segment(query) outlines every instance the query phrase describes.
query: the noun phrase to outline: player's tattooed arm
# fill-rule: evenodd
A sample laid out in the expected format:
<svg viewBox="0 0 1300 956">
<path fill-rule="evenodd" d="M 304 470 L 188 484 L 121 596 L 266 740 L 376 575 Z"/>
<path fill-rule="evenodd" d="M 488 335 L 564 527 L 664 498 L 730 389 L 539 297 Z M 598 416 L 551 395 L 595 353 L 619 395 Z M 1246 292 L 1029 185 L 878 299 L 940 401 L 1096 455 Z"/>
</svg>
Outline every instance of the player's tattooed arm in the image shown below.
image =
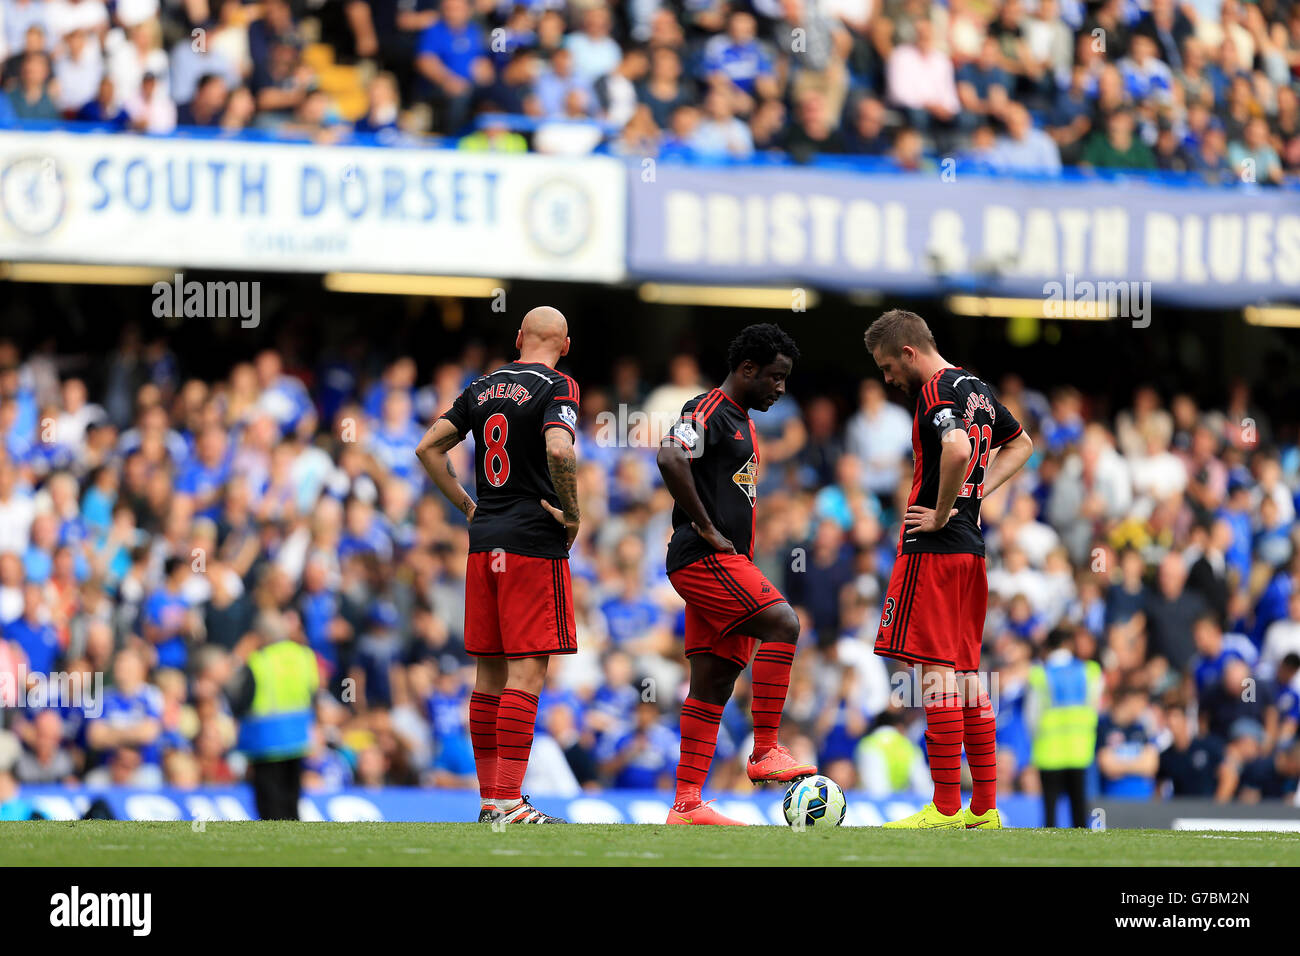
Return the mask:
<svg viewBox="0 0 1300 956">
<path fill-rule="evenodd" d="M 1028 434 L 1023 431 L 1015 438 L 997 449 L 993 460 L 986 471 L 983 494 L 985 498 L 1008 480 L 1027 462 L 1033 451 L 1033 443 Z"/>
<path fill-rule="evenodd" d="M 735 546 L 713 524 L 698 494 L 691 468 L 691 457 L 685 448 L 669 440 L 664 441 L 657 454 L 657 463 L 665 484 L 675 501 L 691 519 L 696 531 L 711 547 L 722 553 L 735 553 Z"/>
<path fill-rule="evenodd" d="M 572 437 L 566 429 L 555 427 L 546 430 L 545 439 L 550 476 L 561 505 L 559 510 L 544 500 L 540 504 L 566 528 L 566 548 L 571 548 L 580 527 L 580 512 L 578 496 L 576 452 Z"/>
<path fill-rule="evenodd" d="M 438 419 L 427 431 L 417 446 L 416 455 L 432 481 L 442 494 L 466 516 L 467 520 L 472 520 L 475 509 L 475 503 L 459 482 L 454 468 L 447 453 L 462 440 L 455 426 L 448 419 Z"/>
</svg>

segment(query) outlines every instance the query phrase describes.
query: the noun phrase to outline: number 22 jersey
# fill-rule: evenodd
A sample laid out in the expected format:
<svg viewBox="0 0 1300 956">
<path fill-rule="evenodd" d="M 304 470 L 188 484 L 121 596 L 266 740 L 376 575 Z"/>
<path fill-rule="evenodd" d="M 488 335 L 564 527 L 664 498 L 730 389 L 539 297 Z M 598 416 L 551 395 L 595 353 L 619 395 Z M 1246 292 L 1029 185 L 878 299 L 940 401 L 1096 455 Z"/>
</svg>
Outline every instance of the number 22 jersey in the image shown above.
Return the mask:
<svg viewBox="0 0 1300 956">
<path fill-rule="evenodd" d="M 983 556 L 986 552 L 979 519 L 985 474 L 992 450 L 1020 435 L 1022 426 L 997 399 L 990 387 L 976 376 L 959 367 L 948 367 L 937 372 L 918 391 L 913 420 L 914 478 L 907 504 L 935 508 L 940 482 L 940 458 L 943 436 L 955 429 L 965 430 L 972 449 L 955 504 L 957 511 L 944 527 L 936 532 L 916 532 L 901 528 L 898 553 L 971 553 Z"/>
<path fill-rule="evenodd" d="M 576 439 L 580 391 L 574 379 L 542 363 L 511 362 L 472 381 L 443 415 L 463 438 L 472 432 L 475 449 L 475 487 L 478 505 L 470 528 L 470 552 L 501 550 L 508 553 L 551 558 L 567 557 L 565 528 L 539 503 L 542 499 L 559 509 L 560 503 L 550 476 L 544 433 L 552 427 L 564 428 Z"/>
</svg>

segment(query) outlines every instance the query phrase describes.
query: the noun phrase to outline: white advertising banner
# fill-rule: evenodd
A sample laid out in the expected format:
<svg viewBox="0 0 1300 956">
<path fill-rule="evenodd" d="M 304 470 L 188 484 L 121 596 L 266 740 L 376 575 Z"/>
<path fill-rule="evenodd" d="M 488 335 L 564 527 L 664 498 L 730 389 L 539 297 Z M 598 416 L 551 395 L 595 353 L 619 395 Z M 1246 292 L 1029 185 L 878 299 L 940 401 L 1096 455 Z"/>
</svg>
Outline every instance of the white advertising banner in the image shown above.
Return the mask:
<svg viewBox="0 0 1300 956">
<path fill-rule="evenodd" d="M 315 272 L 354 271 L 556 279 L 610 282 L 623 278 L 625 262 L 625 172 L 612 159 L 479 154 L 452 150 L 279 144 L 220 139 L 151 138 L 132 135 L 0 132 L 0 260 Z"/>
</svg>

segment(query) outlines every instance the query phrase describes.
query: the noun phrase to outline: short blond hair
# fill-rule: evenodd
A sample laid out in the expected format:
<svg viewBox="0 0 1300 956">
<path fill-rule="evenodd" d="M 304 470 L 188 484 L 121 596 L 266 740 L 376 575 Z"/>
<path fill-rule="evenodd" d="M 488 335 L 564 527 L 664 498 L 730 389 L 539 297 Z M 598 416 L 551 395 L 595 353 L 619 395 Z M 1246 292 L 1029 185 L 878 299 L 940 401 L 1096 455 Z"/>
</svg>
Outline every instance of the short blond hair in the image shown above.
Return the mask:
<svg viewBox="0 0 1300 956">
<path fill-rule="evenodd" d="M 869 326 L 864 337 L 867 350 L 873 354 L 881 348 L 887 356 L 900 354 L 903 346 L 911 346 L 919 351 L 928 352 L 936 351 L 935 339 L 924 319 L 917 314 L 906 310 L 894 309 L 883 314 Z"/>
</svg>

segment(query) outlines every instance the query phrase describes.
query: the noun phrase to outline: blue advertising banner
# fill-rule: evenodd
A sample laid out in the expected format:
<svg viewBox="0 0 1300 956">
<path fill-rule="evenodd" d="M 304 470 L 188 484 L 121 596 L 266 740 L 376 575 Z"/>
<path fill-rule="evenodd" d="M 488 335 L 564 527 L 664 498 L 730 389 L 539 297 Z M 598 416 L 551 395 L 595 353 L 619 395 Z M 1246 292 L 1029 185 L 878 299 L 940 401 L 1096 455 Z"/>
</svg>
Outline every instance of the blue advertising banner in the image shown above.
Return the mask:
<svg viewBox="0 0 1300 956">
<path fill-rule="evenodd" d="M 247 820 L 256 818 L 251 788 L 243 785 L 223 788 L 141 790 L 126 788 L 75 790 L 57 786 L 24 786 L 20 795 L 48 819 L 67 820 L 82 818 L 96 798 L 103 799 L 117 819 L 142 820 Z M 300 803 L 300 819 L 314 821 L 409 821 L 454 822 L 473 821 L 478 811 L 477 795 L 472 792 L 410 788 L 354 789 L 304 795 Z M 629 790 L 585 794 L 574 797 L 537 797 L 538 805 L 575 823 L 664 823 L 671 801 L 671 793 Z M 930 800 L 928 795 L 901 795 L 882 801 L 849 792 L 845 826 L 872 826 L 913 813 Z M 748 823 L 784 825 L 780 789 L 760 796 L 738 795 L 719 796 L 716 805 L 723 813 Z M 1006 826 L 1042 826 L 1041 800 L 1013 795 L 998 801 Z"/>
<path fill-rule="evenodd" d="M 637 278 L 687 282 L 782 285 L 927 293 L 963 292 L 1045 299 L 1045 318 L 1073 298 L 1146 295 L 1142 301 L 1213 307 L 1300 301 L 1300 193 L 1247 186 L 1213 189 L 1130 181 L 1011 180 L 964 172 L 959 163 L 928 174 L 905 175 L 804 168 L 708 168 L 662 162 L 650 173 L 641 165 L 629 166 L 629 272 Z"/>
</svg>

